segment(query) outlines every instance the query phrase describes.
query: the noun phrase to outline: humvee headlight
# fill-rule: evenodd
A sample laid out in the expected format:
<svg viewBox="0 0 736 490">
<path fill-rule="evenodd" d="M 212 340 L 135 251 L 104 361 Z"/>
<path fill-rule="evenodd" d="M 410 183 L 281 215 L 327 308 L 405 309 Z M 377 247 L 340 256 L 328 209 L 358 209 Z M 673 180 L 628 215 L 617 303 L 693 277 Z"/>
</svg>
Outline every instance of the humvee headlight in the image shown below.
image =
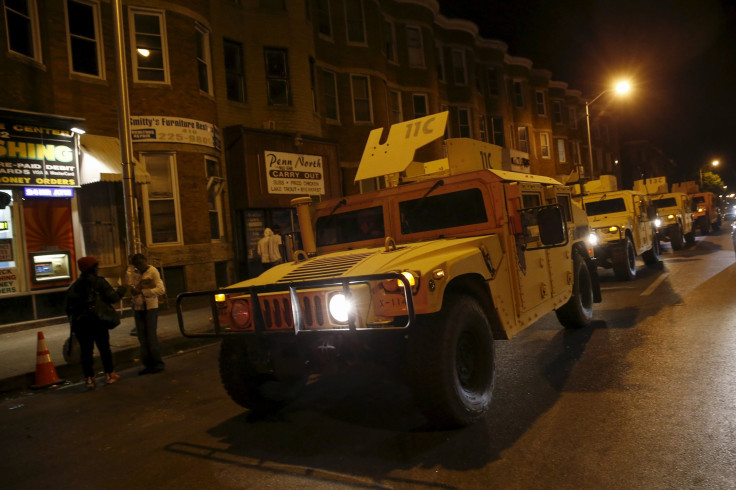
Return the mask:
<svg viewBox="0 0 736 490">
<path fill-rule="evenodd" d="M 618 232 L 619 229 L 618 226 L 612 226 L 610 227 L 609 227 L 608 231 L 612 233 Z"/>
<path fill-rule="evenodd" d="M 240 327 L 245 327 L 249 325 L 251 321 L 251 315 L 249 303 L 245 300 L 236 300 L 232 302 L 231 311 L 231 317 L 234 323 Z"/>
<path fill-rule="evenodd" d="M 398 291 L 404 287 L 405 283 L 400 280 L 384 280 L 382 284 L 384 289 L 388 292 L 393 293 Z M 408 282 L 411 289 L 415 293 L 418 288 L 418 274 L 408 271 L 402 271 L 401 274 Z"/>
<path fill-rule="evenodd" d="M 328 305 L 328 310 L 331 317 L 336 323 L 348 323 L 349 315 L 353 307 L 352 304 L 343 293 L 336 293 L 330 297 Z"/>
<path fill-rule="evenodd" d="M 595 233 L 590 233 L 587 240 L 589 245 L 593 247 L 597 246 L 599 241 L 599 236 Z"/>
<path fill-rule="evenodd" d="M 669 220 L 673 220 L 675 218 L 674 214 L 671 214 L 667 216 L 668 221 Z"/>
<path fill-rule="evenodd" d="M 661 225 L 662 224 L 661 219 L 658 218 L 654 220 L 654 223 L 655 227 L 659 228 Z"/>
<path fill-rule="evenodd" d="M 224 294 L 215 294 L 214 297 L 215 302 L 218 303 L 224 303 L 226 300 L 226 295 Z"/>
<path fill-rule="evenodd" d="M 700 208 L 699 206 L 698 211 L 699 212 L 704 212 L 705 210 L 704 208 Z"/>
</svg>

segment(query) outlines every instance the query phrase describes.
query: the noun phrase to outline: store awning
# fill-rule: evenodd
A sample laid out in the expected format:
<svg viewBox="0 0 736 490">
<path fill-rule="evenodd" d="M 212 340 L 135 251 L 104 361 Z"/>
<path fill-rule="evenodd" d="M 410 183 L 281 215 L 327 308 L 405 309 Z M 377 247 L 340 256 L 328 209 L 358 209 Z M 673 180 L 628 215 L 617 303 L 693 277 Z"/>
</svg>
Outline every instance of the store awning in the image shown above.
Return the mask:
<svg viewBox="0 0 736 490">
<path fill-rule="evenodd" d="M 81 185 L 99 182 L 122 182 L 122 161 L 120 143 L 118 138 L 88 134 L 82 134 L 80 138 L 80 181 Z M 145 166 L 132 157 L 135 165 L 135 181 L 139 184 L 150 183 L 150 174 L 146 171 Z"/>
</svg>

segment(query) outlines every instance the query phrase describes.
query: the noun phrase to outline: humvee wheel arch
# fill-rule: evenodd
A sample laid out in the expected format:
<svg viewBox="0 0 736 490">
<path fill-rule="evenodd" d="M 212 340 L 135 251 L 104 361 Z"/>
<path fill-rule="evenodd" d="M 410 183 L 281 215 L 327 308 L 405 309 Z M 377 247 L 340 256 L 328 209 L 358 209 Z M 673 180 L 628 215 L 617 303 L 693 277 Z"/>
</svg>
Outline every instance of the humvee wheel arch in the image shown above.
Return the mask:
<svg viewBox="0 0 736 490">
<path fill-rule="evenodd" d="M 466 294 L 449 293 L 444 299 L 442 310 L 438 313 L 419 318 L 415 329 L 409 334 L 408 359 L 409 382 L 414 392 L 417 404 L 431 423 L 439 427 L 454 427 L 470 425 L 482 417 L 490 408 L 495 379 L 495 350 L 489 317 L 476 299 Z"/>
<path fill-rule="evenodd" d="M 566 304 L 555 311 L 558 319 L 565 328 L 574 329 L 584 328 L 589 325 L 592 320 L 594 299 L 593 284 L 588 267 L 584 260 L 579 253 L 574 253 L 573 266 L 573 290 L 572 295 Z"/>
<path fill-rule="evenodd" d="M 636 276 L 636 253 L 631 239 L 627 234 L 625 238 L 617 246 L 612 249 L 612 261 L 614 273 L 618 280 L 633 280 Z"/>
</svg>

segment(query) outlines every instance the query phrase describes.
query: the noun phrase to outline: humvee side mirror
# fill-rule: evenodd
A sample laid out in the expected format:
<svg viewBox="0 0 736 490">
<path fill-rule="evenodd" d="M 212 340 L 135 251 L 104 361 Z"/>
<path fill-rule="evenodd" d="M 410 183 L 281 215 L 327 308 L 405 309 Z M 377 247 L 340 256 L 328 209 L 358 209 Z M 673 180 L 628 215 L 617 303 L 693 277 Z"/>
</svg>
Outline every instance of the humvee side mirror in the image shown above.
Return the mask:
<svg viewBox="0 0 736 490">
<path fill-rule="evenodd" d="M 560 245 L 567 242 L 566 226 L 563 217 L 560 205 L 553 205 L 540 208 L 537 215 L 539 228 L 540 239 L 543 245 L 550 246 Z"/>
<path fill-rule="evenodd" d="M 649 205 L 647 208 L 647 220 L 652 221 L 658 218 L 658 211 L 655 205 Z"/>
</svg>

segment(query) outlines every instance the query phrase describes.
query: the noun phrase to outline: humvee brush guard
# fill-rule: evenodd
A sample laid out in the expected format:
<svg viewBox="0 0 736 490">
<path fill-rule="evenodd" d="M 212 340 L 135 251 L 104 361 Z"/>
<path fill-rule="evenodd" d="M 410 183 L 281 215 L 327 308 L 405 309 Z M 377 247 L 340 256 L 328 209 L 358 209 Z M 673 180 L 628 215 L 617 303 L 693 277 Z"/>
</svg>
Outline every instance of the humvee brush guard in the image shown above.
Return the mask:
<svg viewBox="0 0 736 490">
<path fill-rule="evenodd" d="M 271 268 L 260 276 L 221 290 L 181 294 L 176 301 L 182 333 L 193 336 L 184 328 L 183 304 L 198 297 L 207 297 L 213 314 L 211 335 L 221 336 L 220 371 L 223 384 L 234 401 L 253 411 L 273 411 L 298 395 L 311 375 L 348 370 L 371 362 L 390 369 L 412 387 L 417 403 L 430 421 L 441 427 L 470 425 L 489 410 L 495 379 L 494 341 L 510 338 L 553 310 L 566 328 L 582 328 L 591 322 L 594 302 L 600 302 L 598 278 L 584 241 L 589 232 L 587 217 L 572 199 L 572 190 L 550 178 L 489 168 L 490 155 L 501 148 L 467 138 L 446 140 L 447 157 L 423 164 L 413 161 L 416 149 L 444 135 L 447 112 L 393 125 L 385 143 L 379 144 L 382 129 L 372 130 L 355 180 L 385 176 L 388 189 L 317 203 L 307 197 L 295 199 L 304 249 L 295 253 L 296 261 Z"/>
</svg>

